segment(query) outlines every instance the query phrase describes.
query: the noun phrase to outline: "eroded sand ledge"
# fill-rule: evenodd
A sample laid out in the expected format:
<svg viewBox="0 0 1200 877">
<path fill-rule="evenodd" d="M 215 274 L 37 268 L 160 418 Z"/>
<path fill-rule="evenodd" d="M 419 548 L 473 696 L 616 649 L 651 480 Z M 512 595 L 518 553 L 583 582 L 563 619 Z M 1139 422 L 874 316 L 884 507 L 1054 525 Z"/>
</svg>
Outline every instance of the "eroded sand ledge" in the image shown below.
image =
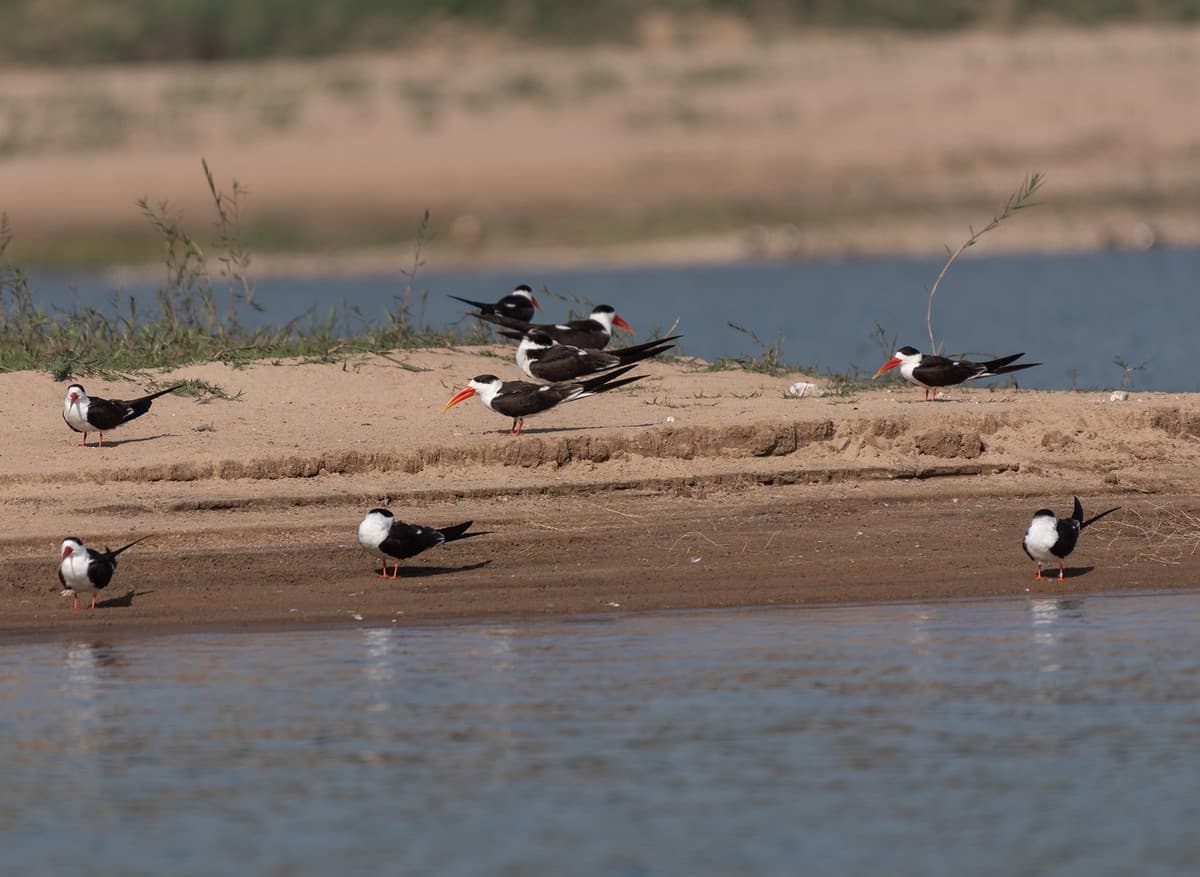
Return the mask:
<svg viewBox="0 0 1200 877">
<path fill-rule="evenodd" d="M 213 381 L 242 400 L 203 405 L 186 398 L 162 398 L 147 416 L 110 435 L 104 449 L 80 448 L 58 413 L 65 385 L 33 372 L 0 375 L 10 434 L 0 454 L 0 495 L 6 522 L 0 578 L 0 630 L 10 635 L 330 624 L 387 624 L 432 619 L 723 606 L 1025 594 L 1035 583 L 1019 542 L 1032 510 L 1045 504 L 1066 513 L 1075 494 L 1091 512 L 1119 504 L 1126 509 L 1085 534 L 1066 583 L 1043 582 L 1032 593 L 1195 586 L 1199 520 L 1200 399 L 1190 394 L 1137 394 L 1117 404 L 1107 394 L 959 389 L 937 404 L 923 404 L 919 391 L 899 385 L 846 397 L 787 399 L 783 390 L 797 378 L 705 371 L 687 362 L 650 364 L 644 381 L 615 395 L 580 401 L 528 422 L 524 437 L 509 438 L 506 421 L 472 400 L 440 416 L 441 405 L 468 377 L 487 372 L 516 376 L 498 348 L 405 353 L 413 373 L 379 357 L 339 364 L 259 364 L 239 371 L 214 363 L 171 373 Z M 407 519 L 441 526 L 470 518 L 490 534 L 429 553 L 413 561 L 396 582 L 381 582 L 354 538 L 364 510 L 381 503 Z M 129 552 L 104 598 L 136 593 L 130 605 L 73 614 L 54 577 L 58 543 L 68 534 L 115 545 L 149 533 L 153 537 Z M 89 393 L 132 396 L 139 386 L 88 381 Z"/>
</svg>

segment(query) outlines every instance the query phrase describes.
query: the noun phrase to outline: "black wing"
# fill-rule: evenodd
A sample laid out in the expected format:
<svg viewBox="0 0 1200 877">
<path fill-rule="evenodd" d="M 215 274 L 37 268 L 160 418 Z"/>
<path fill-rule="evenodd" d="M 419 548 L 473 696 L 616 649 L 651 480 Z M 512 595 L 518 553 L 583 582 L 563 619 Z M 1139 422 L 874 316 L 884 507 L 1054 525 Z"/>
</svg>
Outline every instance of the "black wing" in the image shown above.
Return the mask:
<svg viewBox="0 0 1200 877">
<path fill-rule="evenodd" d="M 1080 530 L 1079 521 L 1072 519 L 1056 521 L 1058 539 L 1050 549 L 1051 553 L 1061 559 L 1065 559 L 1074 549 L 1077 543 Z"/>
<path fill-rule="evenodd" d="M 530 370 L 536 377 L 553 382 L 566 381 L 609 368 L 613 368 L 622 364 L 622 360 L 617 356 L 599 351 L 561 345 L 529 352 Z"/>
<path fill-rule="evenodd" d="M 563 401 L 578 390 L 578 385 L 572 383 L 541 385 L 523 381 L 508 381 L 492 400 L 490 408 L 503 415 L 516 418 L 538 413 L 549 409 Z"/>
<path fill-rule="evenodd" d="M 88 549 L 88 577 L 95 589 L 102 589 L 108 585 L 112 578 L 116 564 L 112 559 L 104 554 Z"/>
<path fill-rule="evenodd" d="M 87 421 L 99 431 L 107 431 L 140 416 L 149 410 L 153 401 L 159 397 L 177 390 L 183 385 L 178 385 L 132 400 L 111 400 L 94 397 L 89 399 Z"/>
<path fill-rule="evenodd" d="M 983 365 L 963 360 L 952 360 L 941 356 L 925 354 L 922 358 L 920 364 L 913 369 L 913 376 L 924 385 L 933 387 L 952 386 L 963 382 L 982 373 L 984 369 Z"/>
<path fill-rule="evenodd" d="M 388 536 L 380 545 L 379 550 L 394 558 L 402 559 L 414 556 L 428 549 L 444 543 L 446 537 L 437 529 L 409 524 L 399 520 L 394 520 L 390 528 Z"/>
<path fill-rule="evenodd" d="M 474 316 L 484 319 L 495 317 L 499 319 L 490 321 L 503 325 L 526 323 L 531 320 L 535 310 L 530 300 L 523 296 L 508 294 L 493 304 L 466 299 L 455 295 L 447 296 L 478 309 L 479 313 Z"/>
</svg>

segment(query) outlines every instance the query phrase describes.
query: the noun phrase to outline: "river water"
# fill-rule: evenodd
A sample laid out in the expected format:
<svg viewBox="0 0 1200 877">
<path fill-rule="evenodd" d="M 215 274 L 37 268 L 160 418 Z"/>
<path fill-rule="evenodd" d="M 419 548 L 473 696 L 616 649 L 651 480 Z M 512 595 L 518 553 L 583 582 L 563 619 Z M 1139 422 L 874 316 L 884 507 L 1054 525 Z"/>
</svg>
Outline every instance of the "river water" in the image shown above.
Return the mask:
<svg viewBox="0 0 1200 877">
<path fill-rule="evenodd" d="M 200 633 L 121 639 L 64 634 L 60 641 L 0 643 L 0 874 L 556 874 L 747 874 L 1056 875 L 1195 874 L 1200 853 L 1195 817 L 1200 802 L 1200 592 L 700 612 L 248 634 Z"/>
<path fill-rule="evenodd" d="M 782 343 L 783 360 L 829 372 L 871 375 L 887 357 L 871 335 L 878 324 L 887 340 L 929 351 L 925 298 L 943 260 L 885 258 L 563 270 L 513 269 L 465 272 L 426 271 L 417 275 L 417 287 L 428 294 L 410 299 L 412 320 L 437 329 L 459 321 L 465 308 L 448 297 L 449 293 L 492 302 L 521 282 L 568 297 L 565 301 L 542 295 L 544 321 L 554 322 L 599 302 L 613 305 L 645 338 L 654 330 L 666 331 L 678 318 L 684 352 L 710 359 L 753 356 L 762 351 L 748 336 L 728 326 L 730 320 L 756 333 L 764 344 Z M 947 353 L 983 356 L 1027 352 L 1026 360 L 1044 363 L 1019 375 L 1021 387 L 1101 389 L 1123 385 L 1136 390 L 1193 391 L 1200 389 L 1200 373 L 1194 366 L 1195 332 L 1200 323 L 1200 250 L 1168 250 L 965 257 L 952 266 L 934 301 L 934 328 Z M 310 310 L 321 319 L 333 312 L 341 328 L 358 332 L 365 323 L 379 323 L 406 286 L 403 276 L 265 278 L 257 284 L 262 313 L 247 313 L 247 322 L 282 324 Z M 95 276 L 34 276 L 34 291 L 40 303 L 65 309 L 75 305 L 108 307 L 112 286 Z M 148 300 L 153 284 L 143 282 L 122 291 Z M 1127 373 L 1113 361 L 1119 357 L 1132 370 Z"/>
</svg>

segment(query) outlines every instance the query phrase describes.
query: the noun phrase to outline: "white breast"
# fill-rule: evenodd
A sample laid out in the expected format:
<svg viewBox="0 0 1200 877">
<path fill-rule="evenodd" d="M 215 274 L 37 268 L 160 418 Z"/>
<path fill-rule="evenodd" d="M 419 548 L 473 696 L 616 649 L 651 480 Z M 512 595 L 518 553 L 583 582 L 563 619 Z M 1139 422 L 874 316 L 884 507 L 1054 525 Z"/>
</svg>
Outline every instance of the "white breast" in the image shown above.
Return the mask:
<svg viewBox="0 0 1200 877">
<path fill-rule="evenodd" d="M 69 397 L 64 400 L 63 416 L 71 428 L 80 432 L 94 431 L 86 419 L 88 404 L 81 399 L 71 404 Z"/>
<path fill-rule="evenodd" d="M 87 576 L 87 572 L 89 563 L 86 551 L 76 550 L 63 560 L 60 567 L 66 587 L 77 590 L 92 588 L 91 583 Z"/>
<path fill-rule="evenodd" d="M 900 371 L 903 378 L 907 381 L 918 386 L 925 387 L 925 385 L 914 376 L 914 369 L 921 364 L 919 359 L 914 359 L 908 361 L 902 362 L 900 366 Z"/>
</svg>

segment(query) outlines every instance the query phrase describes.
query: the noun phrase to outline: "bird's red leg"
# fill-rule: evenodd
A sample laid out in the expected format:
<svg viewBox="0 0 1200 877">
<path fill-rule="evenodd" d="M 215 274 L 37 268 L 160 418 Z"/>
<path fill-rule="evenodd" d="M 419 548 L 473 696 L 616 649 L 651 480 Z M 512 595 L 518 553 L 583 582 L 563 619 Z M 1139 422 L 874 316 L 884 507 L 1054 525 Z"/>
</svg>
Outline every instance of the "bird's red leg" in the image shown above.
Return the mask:
<svg viewBox="0 0 1200 877">
<path fill-rule="evenodd" d="M 397 578 L 400 565 L 398 561 L 396 561 L 393 567 L 392 573 L 390 577 L 393 580 Z"/>
<path fill-rule="evenodd" d="M 1065 562 L 1060 562 L 1060 573 L 1058 577 L 1059 581 L 1063 581 L 1064 577 L 1065 569 Z"/>
<path fill-rule="evenodd" d="M 99 436 L 98 447 L 102 447 L 103 443 L 103 436 L 102 432 L 98 434 Z"/>
<path fill-rule="evenodd" d="M 516 435 L 520 435 L 523 428 L 523 418 L 519 418 L 519 421 L 517 426 Z"/>
<path fill-rule="evenodd" d="M 1035 576 L 1035 580 L 1038 581 L 1044 580 L 1043 579 L 1041 566 L 1039 564 L 1037 567 L 1037 571 Z"/>
<path fill-rule="evenodd" d="M 78 596 L 77 594 L 78 593 L 74 594 L 74 598 L 73 611 L 77 611 L 79 607 L 78 606 Z"/>
<path fill-rule="evenodd" d="M 381 578 L 387 578 L 387 564 L 385 560 L 383 564 L 383 569 L 376 574 Z"/>
<path fill-rule="evenodd" d="M 516 435 L 517 420 L 515 417 L 511 426 L 510 427 L 509 435 Z"/>
<path fill-rule="evenodd" d="M 83 438 L 81 442 L 81 447 L 86 447 L 86 444 L 87 432 L 83 432 Z"/>
<path fill-rule="evenodd" d="M 96 595 L 97 594 L 93 593 L 92 600 L 88 610 L 94 610 L 96 605 Z"/>
</svg>

